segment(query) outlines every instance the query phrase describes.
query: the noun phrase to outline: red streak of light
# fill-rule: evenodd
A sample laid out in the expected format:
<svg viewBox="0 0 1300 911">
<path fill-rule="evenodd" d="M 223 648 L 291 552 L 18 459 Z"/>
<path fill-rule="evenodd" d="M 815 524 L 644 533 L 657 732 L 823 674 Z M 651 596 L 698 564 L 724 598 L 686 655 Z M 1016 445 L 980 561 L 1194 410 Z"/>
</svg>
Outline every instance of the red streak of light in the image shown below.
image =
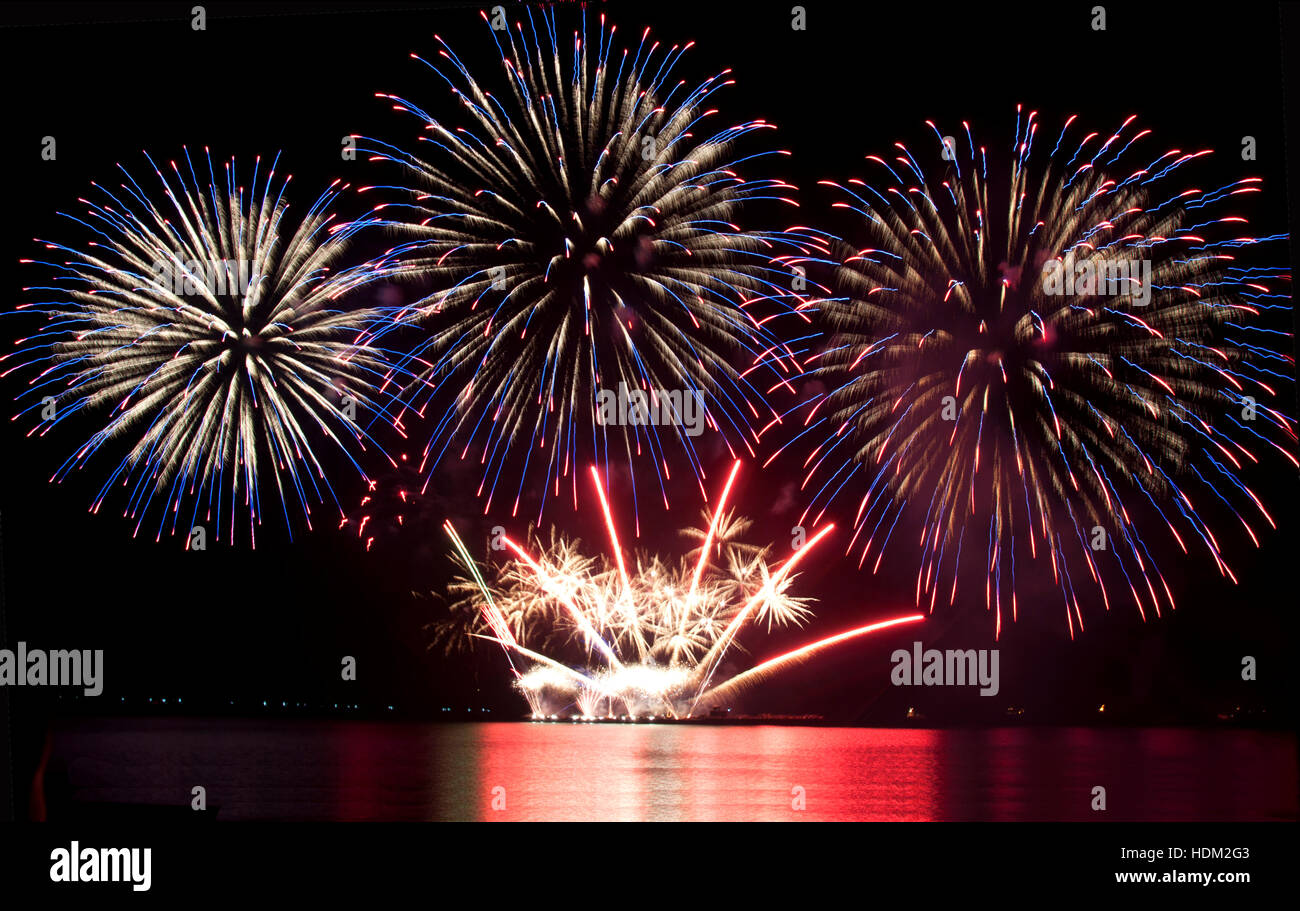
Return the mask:
<svg viewBox="0 0 1300 911">
<path fill-rule="evenodd" d="M 590 470 L 594 485 L 601 503 L 604 516 L 609 533 L 613 550 L 625 591 L 630 590 L 630 583 L 613 520 L 611 511 L 603 488 L 600 482 L 597 466 L 592 465 Z"/>
<path fill-rule="evenodd" d="M 871 624 L 840 633 L 803 646 L 757 665 L 747 673 L 757 673 L 769 667 L 821 648 L 830 646 L 854 637 L 902 624 L 925 620 L 924 614 L 912 614 Z"/>
<path fill-rule="evenodd" d="M 694 573 L 688 595 L 688 599 L 695 593 L 710 552 L 718 523 L 720 519 L 731 488 L 740 468 L 740 461 L 735 461 L 714 512 L 701 554 Z"/>
</svg>

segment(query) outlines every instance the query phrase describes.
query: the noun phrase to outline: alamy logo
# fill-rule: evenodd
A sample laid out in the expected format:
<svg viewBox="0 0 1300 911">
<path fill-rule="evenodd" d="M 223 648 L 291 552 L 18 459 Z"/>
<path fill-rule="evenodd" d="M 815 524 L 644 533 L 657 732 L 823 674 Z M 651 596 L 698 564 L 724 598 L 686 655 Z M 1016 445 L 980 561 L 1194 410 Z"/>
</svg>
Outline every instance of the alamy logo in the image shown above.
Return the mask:
<svg viewBox="0 0 1300 911">
<path fill-rule="evenodd" d="M 0 649 L 0 686 L 82 686 L 86 696 L 98 696 L 102 693 L 103 650 L 52 650 L 28 649 L 25 642 L 19 641 L 16 650 Z"/>
<path fill-rule="evenodd" d="M 896 686 L 970 686 L 979 685 L 981 696 L 995 696 L 999 690 L 999 653 L 997 649 L 940 650 L 936 649 L 923 650 L 922 642 L 916 641 L 912 650 L 898 649 L 893 652 L 890 659 L 894 666 L 891 672 L 891 682 Z"/>
<path fill-rule="evenodd" d="M 183 261 L 157 260 L 152 265 L 152 275 L 155 282 L 164 291 L 179 296 L 192 296 L 204 291 L 211 295 L 246 296 L 252 283 L 253 275 L 250 260 L 219 259 L 210 261 Z"/>
<path fill-rule="evenodd" d="M 1088 259 L 1064 261 L 1060 259 L 1048 259 L 1042 268 L 1042 289 L 1046 296 L 1124 296 L 1130 298 L 1134 306 L 1145 307 L 1150 303 L 1151 291 L 1151 260 L 1114 260 Z"/>
<path fill-rule="evenodd" d="M 681 426 L 687 436 L 696 437 L 702 434 L 705 422 L 703 392 L 696 390 L 629 390 L 625 383 L 619 382 L 617 391 L 601 388 L 596 395 L 597 423 L 602 426 Z"/>
<path fill-rule="evenodd" d="M 149 891 L 151 884 L 151 848 L 80 848 L 78 841 L 72 841 L 69 848 L 55 848 L 50 855 L 51 861 L 50 876 L 51 882 L 130 882 L 135 892 Z"/>
</svg>

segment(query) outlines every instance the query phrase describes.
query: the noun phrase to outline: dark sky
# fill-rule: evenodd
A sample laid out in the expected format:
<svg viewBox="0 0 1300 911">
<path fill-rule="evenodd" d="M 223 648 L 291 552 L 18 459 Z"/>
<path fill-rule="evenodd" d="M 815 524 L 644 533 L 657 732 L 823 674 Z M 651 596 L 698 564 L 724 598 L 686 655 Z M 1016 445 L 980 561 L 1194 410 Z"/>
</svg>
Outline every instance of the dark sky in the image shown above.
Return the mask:
<svg viewBox="0 0 1300 911">
<path fill-rule="evenodd" d="M 1250 214 L 1260 234 L 1286 230 L 1279 14 L 1275 6 L 1234 3 L 1209 19 L 1180 4 L 1110 5 L 1107 32 L 1090 30 L 1091 2 L 962 9 L 809 2 L 807 31 L 790 30 L 790 4 L 695 2 L 601 4 L 628 38 L 648 25 L 662 41 L 697 41 L 679 75 L 694 81 L 730 66 L 738 85 L 714 97 L 729 120 L 764 118 L 779 124 L 777 144 L 793 153 L 775 173 L 801 186 L 803 210 L 794 221 L 830 225 L 829 200 L 815 181 L 860 175 L 863 155 L 927 137 L 926 118 L 954 126 L 968 119 L 987 143 L 1010 142 L 1017 102 L 1040 111 L 1047 130 L 1073 112 L 1105 131 L 1133 112 L 1167 144 L 1221 150 L 1228 178 L 1250 172 L 1265 177 L 1265 197 Z M 180 539 L 131 540 L 129 523 L 106 508 L 96 517 L 85 512 L 100 477 L 85 471 L 56 487 L 45 481 L 78 440 L 69 432 L 31 441 L 6 421 L 0 446 L 6 469 L 0 499 L 8 640 L 107 650 L 108 699 L 172 694 L 215 703 L 226 697 L 391 704 L 416 712 L 475 702 L 517 709 L 497 653 L 473 663 L 444 661 L 424 651 L 432 606 L 409 593 L 438 588 L 449 571 L 439 524 L 445 513 L 474 528 L 473 472 L 451 471 L 435 480 L 440 496 L 423 523 L 365 553 L 356 539 L 334 530 L 328 508 L 317 530 L 289 541 L 273 526 L 262 529 L 257 551 L 222 544 L 187 554 Z M 121 163 L 144 172 L 143 148 L 162 158 L 210 145 L 216 159 L 281 153 L 301 206 L 336 176 L 360 185 L 376 179 L 367 162 L 340 160 L 340 138 L 351 133 L 407 140 L 412 123 L 373 97 L 376 91 L 407 95 L 436 113 L 455 114 L 447 91 L 407 54 L 431 52 L 436 31 L 472 66 L 495 67 L 491 38 L 475 6 L 422 4 L 372 13 L 363 4 L 209 3 L 207 32 L 190 31 L 188 3 L 38 5 L 4 12 L 19 23 L 0 32 L 8 140 L 0 149 L 7 177 L 4 282 L 12 302 L 31 276 L 16 271 L 16 259 L 33 254 L 32 236 L 65 237 L 68 229 L 55 216 Z M 1051 612 L 1028 609 L 1003 639 L 1004 702 L 1030 703 L 1063 716 L 1117 694 L 1168 715 L 1251 699 L 1289 710 L 1295 628 L 1296 474 L 1278 463 L 1258 478 L 1282 527 L 1257 553 L 1234 547 L 1241 586 L 1226 586 L 1204 561 L 1164 563 L 1181 596 L 1178 616 L 1144 626 L 1125 609 L 1095 620 L 1081 641 L 1068 642 L 1055 595 L 1044 592 Z M 807 566 L 805 590 L 820 599 L 815 633 L 826 633 L 909 606 L 916 556 L 901 549 L 878 576 L 860 573 L 831 548 Z M 799 673 L 763 707 L 861 717 L 876 693 L 850 649 L 833 657 L 820 674 Z M 765 473 L 747 465 L 741 502 L 756 519 L 755 540 L 782 540 L 796 514 L 773 511 L 773 492 L 796 468 L 778 461 Z M 955 622 L 967 645 L 988 635 L 982 607 Z M 1245 690 L 1236 673 L 1246 653 L 1261 661 L 1259 688 Z M 340 655 L 357 656 L 360 680 L 347 689 L 337 681 Z M 550 515 L 593 539 L 594 524 L 562 508 Z M 1258 161 L 1244 166 L 1233 159 L 1244 135 L 1257 138 Z M 335 484 L 349 503 L 361 495 L 361 481 L 339 472 Z M 700 506 L 685 484 L 677 506 L 692 519 Z M 673 525 L 647 509 L 646 539 Z M 40 139 L 57 137 L 57 161 L 40 161 Z M 775 653 L 789 639 L 755 644 L 759 658 Z M 343 212 L 358 215 L 363 201 L 348 197 Z M 725 456 L 710 467 L 720 483 Z"/>
</svg>

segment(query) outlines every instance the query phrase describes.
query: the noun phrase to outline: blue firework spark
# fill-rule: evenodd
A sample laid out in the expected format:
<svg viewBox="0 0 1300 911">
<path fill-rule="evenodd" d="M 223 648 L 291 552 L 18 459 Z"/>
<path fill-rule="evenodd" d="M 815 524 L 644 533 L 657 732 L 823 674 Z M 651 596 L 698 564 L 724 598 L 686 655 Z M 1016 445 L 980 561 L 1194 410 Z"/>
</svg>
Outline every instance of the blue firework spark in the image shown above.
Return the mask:
<svg viewBox="0 0 1300 911">
<path fill-rule="evenodd" d="M 538 515 L 565 482 L 577 507 L 579 464 L 625 464 L 633 478 L 652 465 L 654 492 L 666 502 L 672 467 L 687 465 L 704 492 L 704 456 L 684 416 L 658 400 L 658 391 L 674 391 L 702 405 L 705 424 L 735 455 L 754 452 L 759 428 L 775 415 L 765 396 L 786 380 L 788 348 L 767 321 L 799 307 L 784 256 L 805 250 L 792 233 L 751 231 L 737 225 L 741 208 L 761 201 L 794 204 L 782 180 L 742 178 L 740 171 L 779 151 L 736 152 L 737 141 L 774 128 L 761 120 L 715 129 L 712 98 L 732 81 L 726 70 L 691 88 L 673 72 L 691 45 L 664 47 L 645 31 L 634 45 L 621 49 L 603 17 L 590 41 L 584 23 L 565 44 L 552 12 L 527 10 L 526 21 L 493 33 L 502 67 L 494 95 L 441 39 L 434 62 L 416 57 L 449 88 L 468 124 L 460 127 L 398 96 L 380 95 L 422 122 L 424 150 L 414 153 L 378 140 L 363 141 L 372 158 L 400 165 L 401 185 L 375 188 L 400 200 L 380 205 L 374 214 L 402 238 L 384 266 L 390 275 L 423 283 L 428 293 L 394 318 L 423 332 L 410 366 L 422 376 L 409 401 L 435 423 L 420 463 L 429 472 L 448 456 L 480 460 L 485 512 L 500 495 L 517 511 L 525 490 L 539 491 Z M 596 409 L 601 390 L 613 396 L 620 387 L 652 397 L 649 409 L 673 420 L 613 426 Z"/>
<path fill-rule="evenodd" d="M 877 568 L 904 511 L 920 521 L 917 604 L 956 601 L 963 557 L 980 571 L 983 599 L 1000 632 L 1004 614 L 1016 618 L 1016 563 L 1045 558 L 1062 596 L 1070 632 L 1083 627 L 1082 590 L 1091 578 L 1109 610 L 1108 575 L 1144 617 L 1175 602 L 1147 538 L 1159 527 L 1182 553 L 1204 553 L 1224 576 L 1236 581 L 1225 554 L 1228 531 L 1211 528 L 1220 512 L 1258 546 L 1260 526 L 1276 524 L 1250 482 L 1251 467 L 1272 453 L 1297 465 L 1295 423 L 1284 411 L 1294 377 L 1294 358 L 1277 345 L 1292 336 L 1271 319 L 1290 310 L 1290 271 L 1251 262 L 1257 250 L 1285 242 L 1285 235 L 1254 236 L 1234 205 L 1262 188 L 1255 177 L 1201 184 L 1209 151 L 1165 150 L 1130 116 L 1115 132 L 1085 134 L 1071 116 L 1056 136 L 1041 139 L 1037 112 L 1020 113 L 1010 149 L 978 147 L 968 126 L 946 138 L 933 123 L 934 155 L 916 157 L 900 142 L 893 157 L 868 156 L 874 178 L 829 184 L 860 228 L 848 241 L 810 232 L 822 248 L 817 260 L 834 268 L 835 296 L 823 304 L 830 335 L 824 349 L 806 359 L 808 374 L 825 384 L 806 407 L 802 430 L 787 446 L 803 447 L 808 515 L 818 517 L 839 498 L 850 504 L 856 528 L 848 547 Z M 1003 167 L 1007 176 L 990 180 L 989 170 Z"/>
<path fill-rule="evenodd" d="M 156 538 L 211 522 L 233 540 L 238 516 L 246 516 L 251 540 L 266 511 L 299 512 L 311 526 L 312 502 L 338 502 L 326 473 L 322 445 L 360 469 L 355 457 L 373 441 L 365 426 L 386 415 L 389 402 L 380 390 L 393 373 L 383 351 L 372 344 L 371 331 L 385 322 L 378 311 L 344 306 L 342 298 L 377 275 L 370 266 L 339 268 L 348 239 L 368 223 L 337 224 L 330 207 L 347 186 L 334 182 L 296 222 L 289 217 L 286 185 L 258 159 L 248 188 L 239 184 L 234 160 L 215 171 L 209 154 L 195 163 L 188 151 L 162 169 L 146 154 L 160 193 L 152 197 L 121 164 L 122 183 L 115 189 L 97 185 L 82 214 L 60 213 L 90 238 L 81 248 L 37 239 L 48 251 L 43 259 L 22 261 L 50 270 L 53 283 L 25 289 L 42 298 L 15 311 L 45 318 L 18 346 L 5 373 L 31 374 L 14 420 L 35 420 L 29 435 L 94 420 L 98 426 L 52 476 L 55 482 L 99 459 L 114 465 L 90 507 L 96 513 L 116 486 L 138 534 L 148 520 Z"/>
</svg>

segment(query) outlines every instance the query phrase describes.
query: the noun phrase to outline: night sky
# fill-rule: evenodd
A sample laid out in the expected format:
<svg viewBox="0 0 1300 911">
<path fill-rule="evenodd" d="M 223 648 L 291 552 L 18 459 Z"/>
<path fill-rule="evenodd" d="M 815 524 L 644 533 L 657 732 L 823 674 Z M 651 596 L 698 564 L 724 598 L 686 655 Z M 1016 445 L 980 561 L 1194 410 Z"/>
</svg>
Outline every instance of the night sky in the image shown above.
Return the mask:
<svg viewBox="0 0 1300 911">
<path fill-rule="evenodd" d="M 81 439 L 69 426 L 38 441 L 6 421 L 0 445 L 6 471 L 1 496 L 6 639 L 44 647 L 104 648 L 107 688 L 91 712 L 138 710 L 140 699 L 180 696 L 198 712 L 257 701 L 360 704 L 364 713 L 387 710 L 439 718 L 442 706 L 522 712 L 499 651 L 484 649 L 478 659 L 446 659 L 425 649 L 437 593 L 452 572 L 440 523 L 450 516 L 470 541 L 483 541 L 491 524 L 472 495 L 479 476 L 473 466 L 440 469 L 423 510 L 399 535 L 381 537 L 368 554 L 355 536 L 337 530 L 333 506 L 320 506 L 313 533 L 267 518 L 255 550 L 221 541 L 202 553 L 185 552 L 183 538 L 133 539 L 113 500 L 95 517 L 85 511 L 103 476 L 83 470 L 58 487 L 46 480 Z M 1232 4 L 1232 16 L 1202 17 L 1175 3 L 1110 11 L 1107 32 L 1090 31 L 1090 3 L 1028 4 L 999 12 L 896 6 L 808 2 L 808 30 L 790 30 L 790 3 L 694 3 L 601 3 L 628 39 L 648 25 L 661 41 L 697 43 L 678 73 L 695 82 L 729 66 L 738 84 L 713 97 L 729 122 L 760 118 L 778 123 L 775 144 L 794 153 L 767 170 L 800 186 L 801 212 L 755 209 L 752 222 L 775 230 L 796 222 L 839 227 L 819 180 L 862 176 L 864 155 L 927 138 L 926 118 L 956 129 L 965 118 L 985 144 L 1011 143 L 1017 103 L 1038 110 L 1047 130 L 1074 112 L 1098 130 L 1111 130 L 1134 112 L 1164 145 L 1214 149 L 1224 177 L 1262 175 L 1266 192 L 1248 207 L 1255 233 L 1283 233 L 1287 223 L 1279 14 L 1273 5 Z M 408 54 L 431 52 L 437 31 L 471 67 L 496 69 L 494 44 L 474 5 L 369 11 L 361 4 L 209 3 L 207 32 L 192 32 L 186 4 L 86 5 L 18 11 L 31 24 L 4 30 L 3 79 L 12 88 L 7 119 L 4 283 L 12 304 L 38 276 L 15 261 L 35 253 L 32 237 L 69 238 L 56 210 L 71 210 L 93 180 L 112 181 L 117 161 L 144 174 L 143 148 L 159 159 L 210 146 L 215 161 L 281 155 L 300 209 L 336 177 L 357 185 L 380 181 L 371 163 L 340 159 L 340 137 L 356 133 L 409 142 L 413 122 L 374 97 L 375 92 L 403 93 L 438 114 L 456 115 L 450 94 Z M 1159 552 L 1180 606 L 1176 616 L 1143 624 L 1129 605 L 1086 613 L 1088 632 L 1070 643 L 1056 592 L 1023 587 L 1020 620 L 1002 635 L 1002 694 L 994 701 L 951 687 L 925 696 L 934 720 L 990 720 L 1014 703 L 1042 721 L 1090 717 L 1097 703 L 1118 704 L 1139 720 L 1205 720 L 1231 706 L 1266 707 L 1274 720 L 1294 713 L 1296 473 L 1275 458 L 1254 478 L 1281 525 L 1255 552 L 1235 534 L 1228 549 L 1242 584 L 1226 584 L 1208 560 Z M 895 721 L 908 695 L 881 691 L 886 650 L 874 645 L 857 653 L 852 646 L 764 691 L 761 710 L 822 713 L 843 720 Z M 806 564 L 801 592 L 818 598 L 812 632 L 821 635 L 911 609 L 916 560 L 904 539 L 874 577 L 828 546 Z M 747 461 L 738 503 L 755 520 L 754 541 L 785 541 L 802 505 L 790 495 L 799 460 L 783 457 L 765 470 Z M 692 478 L 677 478 L 673 518 L 654 502 L 642 503 L 642 546 L 661 541 L 702 506 Z M 992 646 L 992 623 L 980 599 L 945 629 L 962 647 Z M 594 502 L 577 516 L 562 498 L 545 515 L 593 544 L 602 540 Z M 342 503 L 351 509 L 364 485 L 341 464 L 332 477 Z M 752 643 L 761 659 L 811 637 L 799 631 Z M 1246 685 L 1238 676 L 1243 654 L 1259 658 L 1260 680 Z M 721 485 L 729 458 L 713 447 L 709 487 Z M 342 655 L 358 658 L 358 682 L 339 682 Z M 1246 134 L 1257 138 L 1258 160 L 1241 163 L 1237 153 Z M 360 215 L 369 205 L 352 193 L 340 205 L 345 215 Z M 40 160 L 40 140 L 57 137 L 57 161 Z M 417 457 L 421 428 L 412 426 L 412 443 L 390 448 Z"/>
</svg>

